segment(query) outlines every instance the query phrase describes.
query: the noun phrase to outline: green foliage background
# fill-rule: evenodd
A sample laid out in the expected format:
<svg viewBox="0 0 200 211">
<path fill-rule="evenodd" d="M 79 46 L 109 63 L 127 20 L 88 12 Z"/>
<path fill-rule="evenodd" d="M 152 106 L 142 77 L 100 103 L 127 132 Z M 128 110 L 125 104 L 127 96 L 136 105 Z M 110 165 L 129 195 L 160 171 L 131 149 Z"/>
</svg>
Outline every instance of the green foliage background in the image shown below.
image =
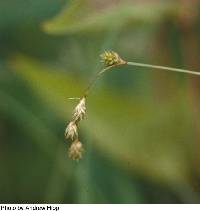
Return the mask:
<svg viewBox="0 0 200 211">
<path fill-rule="evenodd" d="M 65 139 L 63 134 L 76 102 L 67 100 L 67 98 L 80 96 L 93 74 L 101 68 L 99 55 L 102 51 L 111 49 L 117 51 L 125 60 L 198 70 L 200 66 L 200 31 L 199 0 L 186 1 L 182 0 L 172 1 L 153 0 L 149 1 L 123 0 L 75 0 L 71 1 L 63 0 L 9 0 L 0 2 L 0 151 L 0 203 L 200 203 L 200 159 L 199 155 L 200 137 L 200 100 L 200 80 L 197 76 L 124 66 L 108 72 L 96 83 L 87 101 L 87 116 L 81 125 L 81 140 L 84 144 L 85 150 L 84 158 L 78 162 L 71 161 L 66 154 L 69 144 Z"/>
</svg>

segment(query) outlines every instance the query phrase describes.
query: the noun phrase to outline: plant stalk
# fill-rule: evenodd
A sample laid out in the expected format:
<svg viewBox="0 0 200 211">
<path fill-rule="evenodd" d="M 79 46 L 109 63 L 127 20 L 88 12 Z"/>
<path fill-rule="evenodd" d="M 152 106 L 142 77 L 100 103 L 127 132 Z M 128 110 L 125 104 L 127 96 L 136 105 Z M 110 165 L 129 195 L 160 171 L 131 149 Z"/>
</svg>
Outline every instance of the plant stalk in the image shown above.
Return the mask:
<svg viewBox="0 0 200 211">
<path fill-rule="evenodd" d="M 141 63 L 131 62 L 127 62 L 126 64 L 128 65 L 140 67 L 145 67 L 157 69 L 167 70 L 171 71 L 184 73 L 196 75 L 200 75 L 200 72 L 187 70 L 183 69 L 168 67 L 156 65 L 153 65 Z"/>
<path fill-rule="evenodd" d="M 141 63 L 133 62 L 126 62 L 116 65 L 109 66 L 101 70 L 94 76 L 86 89 L 84 93 L 84 97 L 87 97 L 88 94 L 94 84 L 101 75 L 108 70 L 114 67 L 122 65 L 127 65 L 141 67 L 151 68 L 155 69 L 166 70 L 177 72 L 190 74 L 195 75 L 199 75 L 200 77 L 200 72 L 187 70 L 185 69 L 175 68 L 163 66 L 157 65 L 153 65 Z"/>
</svg>

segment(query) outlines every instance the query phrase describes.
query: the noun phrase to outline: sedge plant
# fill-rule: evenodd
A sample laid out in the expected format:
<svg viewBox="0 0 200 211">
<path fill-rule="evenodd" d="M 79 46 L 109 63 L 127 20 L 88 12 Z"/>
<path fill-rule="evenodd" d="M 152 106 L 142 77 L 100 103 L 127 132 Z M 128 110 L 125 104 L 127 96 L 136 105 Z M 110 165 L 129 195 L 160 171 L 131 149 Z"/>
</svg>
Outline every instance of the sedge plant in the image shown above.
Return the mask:
<svg viewBox="0 0 200 211">
<path fill-rule="evenodd" d="M 104 53 L 100 55 L 102 61 L 104 66 L 94 77 L 89 84 L 83 93 L 82 97 L 78 98 L 68 98 L 71 99 L 78 99 L 79 101 L 74 110 L 73 113 L 71 120 L 67 126 L 65 131 L 65 135 L 66 139 L 70 139 L 72 142 L 68 152 L 69 157 L 74 160 L 78 160 L 82 158 L 83 154 L 84 151 L 82 142 L 79 139 L 78 130 L 78 126 L 80 122 L 84 119 L 86 112 L 86 98 L 87 98 L 92 87 L 102 74 L 103 74 L 107 71 L 117 66 L 125 65 L 141 67 L 146 68 L 150 68 L 164 70 L 172 71 L 182 73 L 190 74 L 195 75 L 199 75 L 200 77 L 200 72 L 183 69 L 176 68 L 163 66 L 147 64 L 142 63 L 132 62 L 126 61 L 119 56 L 116 52 L 112 51 L 105 51 Z"/>
</svg>

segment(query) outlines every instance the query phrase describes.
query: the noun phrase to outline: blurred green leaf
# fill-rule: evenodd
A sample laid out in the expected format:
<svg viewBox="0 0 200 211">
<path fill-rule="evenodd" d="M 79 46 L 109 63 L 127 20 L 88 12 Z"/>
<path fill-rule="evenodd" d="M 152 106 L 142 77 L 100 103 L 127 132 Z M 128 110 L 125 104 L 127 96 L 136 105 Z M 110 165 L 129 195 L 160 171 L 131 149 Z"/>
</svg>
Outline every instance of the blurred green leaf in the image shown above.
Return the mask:
<svg viewBox="0 0 200 211">
<path fill-rule="evenodd" d="M 83 31 L 101 31 L 106 29 L 110 29 L 120 25 L 133 23 L 136 24 L 143 24 L 156 23 L 160 22 L 165 18 L 169 16 L 173 16 L 177 12 L 178 6 L 173 2 L 146 2 L 132 4 L 122 1 L 117 4 L 110 5 L 110 3 L 103 2 L 102 1 L 100 5 L 99 2 L 84 0 L 72 0 L 66 7 L 63 11 L 51 20 L 44 22 L 43 26 L 46 32 L 54 34 L 64 34 L 75 33 Z"/>
<path fill-rule="evenodd" d="M 50 0 L 33 0 L 35 1 L 29 0 L 21 0 L 15 1 L 11 0 L 8 0 L 4 1 L 0 1 L 0 30 L 4 29 L 4 34 L 7 29 L 12 30 L 16 28 L 22 27 L 25 25 L 31 25 L 39 22 L 40 21 L 50 17 L 57 12 L 66 1 L 67 0 L 56 0 L 58 1 Z"/>
</svg>

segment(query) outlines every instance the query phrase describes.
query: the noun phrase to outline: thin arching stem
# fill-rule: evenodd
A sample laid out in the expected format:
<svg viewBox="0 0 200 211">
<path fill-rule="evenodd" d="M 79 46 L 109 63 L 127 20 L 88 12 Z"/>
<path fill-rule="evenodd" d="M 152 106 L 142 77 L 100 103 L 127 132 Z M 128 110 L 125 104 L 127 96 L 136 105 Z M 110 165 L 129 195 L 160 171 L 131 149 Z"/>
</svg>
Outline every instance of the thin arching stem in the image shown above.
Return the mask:
<svg viewBox="0 0 200 211">
<path fill-rule="evenodd" d="M 95 74 L 94 76 L 85 90 L 84 95 L 84 97 L 88 97 L 86 96 L 88 95 L 90 90 L 91 90 L 92 87 L 100 76 L 105 72 L 110 69 L 114 67 L 114 66 L 118 66 L 116 65 L 111 65 L 113 66 L 109 66 L 105 68 L 104 68 Z"/>
<path fill-rule="evenodd" d="M 92 87 L 101 75 L 108 70 L 117 66 L 122 65 L 128 65 L 132 66 L 143 67 L 157 69 L 172 71 L 177 72 L 190 74 L 195 75 L 199 75 L 200 77 L 200 72 L 187 70 L 185 69 L 175 68 L 163 66 L 155 65 L 146 64 L 142 63 L 132 62 L 126 62 L 115 65 L 109 66 L 101 70 L 96 74 L 95 75 L 90 82 L 88 86 L 85 90 L 84 95 L 84 97 L 88 97 L 87 96 Z"/>
<path fill-rule="evenodd" d="M 127 65 L 135 66 L 140 67 L 144 67 L 158 69 L 167 70 L 177 72 L 191 74 L 196 75 L 200 75 L 200 72 L 187 70 L 183 69 L 168 67 L 156 65 L 145 64 L 141 63 L 131 62 L 127 62 Z"/>
</svg>

